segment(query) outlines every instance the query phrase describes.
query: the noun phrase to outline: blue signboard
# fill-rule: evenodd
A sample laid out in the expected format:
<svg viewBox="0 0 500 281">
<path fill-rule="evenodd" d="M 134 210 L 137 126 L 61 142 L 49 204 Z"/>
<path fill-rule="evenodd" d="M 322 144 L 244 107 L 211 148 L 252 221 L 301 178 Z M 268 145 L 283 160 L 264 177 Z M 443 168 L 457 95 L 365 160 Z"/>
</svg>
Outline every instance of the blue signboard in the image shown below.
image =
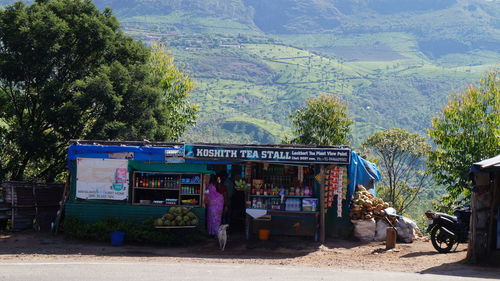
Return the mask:
<svg viewBox="0 0 500 281">
<path fill-rule="evenodd" d="M 351 152 L 349 148 L 342 147 L 322 148 L 294 147 L 236 146 L 185 144 L 184 147 L 184 157 L 194 159 L 208 159 L 231 160 L 279 162 L 290 163 L 307 163 L 312 164 L 316 163 L 333 164 L 350 164 Z"/>
</svg>

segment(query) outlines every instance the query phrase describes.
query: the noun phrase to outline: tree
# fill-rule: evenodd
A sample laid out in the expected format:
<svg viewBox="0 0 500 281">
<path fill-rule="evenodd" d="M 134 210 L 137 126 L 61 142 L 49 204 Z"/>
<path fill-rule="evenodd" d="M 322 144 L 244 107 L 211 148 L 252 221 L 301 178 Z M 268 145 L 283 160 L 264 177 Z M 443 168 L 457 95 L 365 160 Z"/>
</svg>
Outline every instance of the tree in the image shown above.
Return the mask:
<svg viewBox="0 0 500 281">
<path fill-rule="evenodd" d="M 350 126 L 354 122 L 348 118 L 347 105 L 341 101 L 337 96 L 321 94 L 319 97 L 310 99 L 307 101 L 305 106 L 299 108 L 291 115 L 293 130 L 293 137 L 290 141 L 291 143 L 302 144 L 327 145 L 347 145 L 349 142 L 349 134 L 351 130 Z"/>
<path fill-rule="evenodd" d="M 157 82 L 160 90 L 162 107 L 161 108 L 159 124 L 161 132 L 159 139 L 165 140 L 165 137 L 161 137 L 162 135 L 167 137 L 166 140 L 172 141 L 178 141 L 186 130 L 188 126 L 195 125 L 199 110 L 197 105 L 191 104 L 188 102 L 189 94 L 194 88 L 192 79 L 186 74 L 182 72 L 175 66 L 173 57 L 170 52 L 166 49 L 164 45 L 158 44 L 153 44 L 152 52 L 149 59 L 149 65 L 153 79 Z"/>
<path fill-rule="evenodd" d="M 0 138 L 3 156 L 0 160 L 0 173 L 13 180 L 32 179 L 52 180 L 64 169 L 67 144 L 70 139 L 105 139 L 128 140 L 146 139 L 162 141 L 177 140 L 187 125 L 192 124 L 195 110 L 185 99 L 192 86 L 191 81 L 177 70 L 167 56 L 159 56 L 159 49 L 151 53 L 147 47 L 121 32 L 117 21 L 108 8 L 100 12 L 90 0 L 37 0 L 31 6 L 19 2 L 0 10 L 0 124 L 4 123 Z"/>
<path fill-rule="evenodd" d="M 412 205 L 424 186 L 428 183 L 428 175 L 425 171 L 425 157 L 430 148 L 424 137 L 414 133 L 411 133 L 403 129 L 396 128 L 376 132 L 365 140 L 362 146 L 367 149 L 378 157 L 380 162 L 380 167 L 383 175 L 382 180 L 383 187 L 379 189 L 379 195 L 386 201 L 391 202 L 394 208 L 403 214 Z"/>
<path fill-rule="evenodd" d="M 436 147 L 429 153 L 429 167 L 437 183 L 445 186 L 449 193 L 446 203 L 450 206 L 461 198 L 467 200 L 470 194 L 468 187 L 470 187 L 469 173 L 472 163 L 500 154 L 500 78 L 498 72 L 492 72 L 487 74 L 482 78 L 477 86 L 470 85 L 464 92 L 451 95 L 446 106 L 444 106 L 440 115 L 433 118 L 429 135 Z"/>
</svg>

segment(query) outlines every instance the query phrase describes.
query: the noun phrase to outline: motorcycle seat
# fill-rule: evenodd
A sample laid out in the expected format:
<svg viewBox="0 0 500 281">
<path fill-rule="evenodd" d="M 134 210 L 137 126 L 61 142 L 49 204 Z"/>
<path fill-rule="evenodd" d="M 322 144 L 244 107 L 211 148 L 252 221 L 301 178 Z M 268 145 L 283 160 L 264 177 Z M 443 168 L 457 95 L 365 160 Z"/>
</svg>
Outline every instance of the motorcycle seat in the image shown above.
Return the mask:
<svg viewBox="0 0 500 281">
<path fill-rule="evenodd" d="M 456 216 L 451 215 L 444 213 L 435 213 L 441 216 L 442 217 L 444 217 L 454 222 L 458 222 L 458 220 Z"/>
</svg>

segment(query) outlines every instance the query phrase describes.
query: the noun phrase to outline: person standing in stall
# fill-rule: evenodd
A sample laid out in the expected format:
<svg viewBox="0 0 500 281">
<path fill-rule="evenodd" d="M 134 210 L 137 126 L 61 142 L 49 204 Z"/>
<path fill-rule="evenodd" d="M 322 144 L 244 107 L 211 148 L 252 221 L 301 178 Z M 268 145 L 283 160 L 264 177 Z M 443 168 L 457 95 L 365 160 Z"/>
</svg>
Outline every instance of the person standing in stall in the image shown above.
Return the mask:
<svg viewBox="0 0 500 281">
<path fill-rule="evenodd" d="M 230 203 L 229 191 L 225 184 L 226 177 L 226 173 L 222 172 L 217 177 L 217 182 L 216 187 L 217 191 L 223 195 L 224 199 L 224 204 L 222 216 L 222 223 L 225 224 L 229 224 Z"/>
<path fill-rule="evenodd" d="M 227 174 L 224 181 L 222 182 L 225 187 L 226 187 L 227 193 L 227 201 L 226 205 L 228 210 L 227 211 L 225 215 L 225 223 L 230 224 L 231 222 L 233 210 L 233 202 L 234 198 L 233 198 L 235 191 L 234 184 L 231 178 L 231 174 Z M 223 220 L 224 222 L 224 218 L 223 216 Z"/>
<path fill-rule="evenodd" d="M 217 235 L 221 224 L 222 216 L 224 208 L 225 199 L 223 194 L 217 190 L 218 183 L 220 182 L 220 178 L 213 175 L 211 175 L 210 180 L 208 187 L 205 192 L 207 208 L 207 226 L 209 235 Z"/>
</svg>

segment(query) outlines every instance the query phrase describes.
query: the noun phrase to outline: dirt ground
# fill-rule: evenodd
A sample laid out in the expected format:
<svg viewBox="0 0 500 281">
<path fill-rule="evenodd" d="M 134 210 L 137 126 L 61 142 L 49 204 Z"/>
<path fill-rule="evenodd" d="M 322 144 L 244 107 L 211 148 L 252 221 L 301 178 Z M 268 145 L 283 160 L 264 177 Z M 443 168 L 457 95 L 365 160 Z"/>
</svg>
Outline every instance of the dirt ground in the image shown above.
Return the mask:
<svg viewBox="0 0 500 281">
<path fill-rule="evenodd" d="M 341 269 L 355 269 L 400 272 L 410 272 L 459 275 L 463 276 L 465 271 L 469 272 L 481 272 L 491 278 L 500 278 L 500 266 L 479 267 L 464 263 L 466 255 L 466 245 L 459 245 L 456 251 L 448 254 L 440 254 L 435 251 L 429 241 L 423 240 L 418 240 L 410 244 L 397 244 L 396 249 L 385 251 L 385 246 L 383 242 L 362 243 L 354 241 L 329 239 L 323 246 L 308 239 L 280 237 L 271 237 L 271 241 L 246 241 L 241 235 L 231 235 L 225 251 L 219 250 L 214 239 L 201 244 L 185 247 L 172 247 L 133 245 L 126 245 L 114 247 L 107 243 L 84 241 L 68 240 L 62 235 L 54 236 L 48 233 L 35 233 L 31 231 L 0 234 L 0 263 L 8 261 L 29 262 L 39 261 L 43 262 L 60 260 L 69 261 L 146 261 L 150 260 L 157 262 L 166 261 L 170 262 L 237 263 L 284 265 L 296 265 L 316 267 L 333 267 Z"/>
</svg>

